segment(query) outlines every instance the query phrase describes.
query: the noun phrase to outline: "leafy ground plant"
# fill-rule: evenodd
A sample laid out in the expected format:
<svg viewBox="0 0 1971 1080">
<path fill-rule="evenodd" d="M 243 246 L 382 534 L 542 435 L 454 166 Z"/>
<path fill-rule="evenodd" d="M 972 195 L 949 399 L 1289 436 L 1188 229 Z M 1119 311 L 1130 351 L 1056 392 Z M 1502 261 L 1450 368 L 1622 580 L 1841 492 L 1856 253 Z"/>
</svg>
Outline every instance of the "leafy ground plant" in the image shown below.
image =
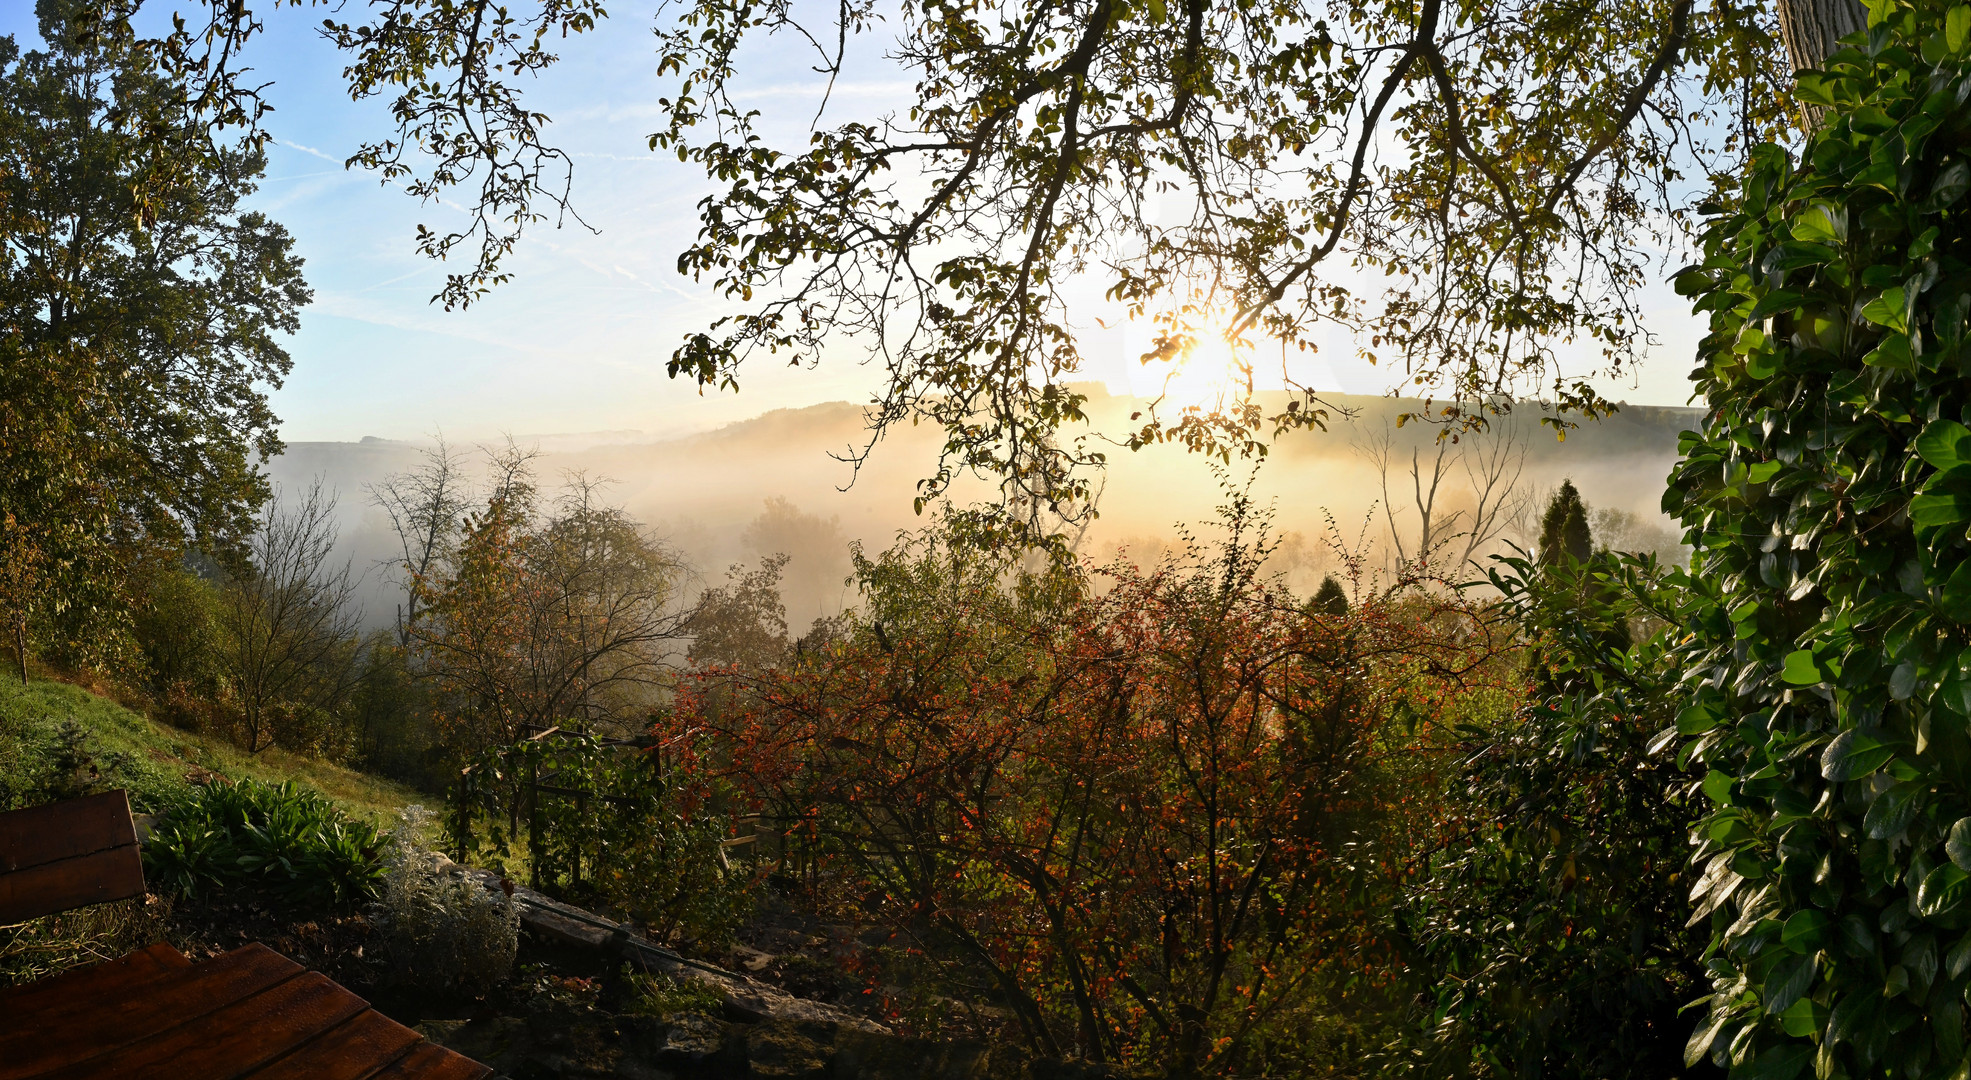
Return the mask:
<svg viewBox="0 0 1971 1080">
<path fill-rule="evenodd" d="M 346 815 L 321 795 L 290 782 L 275 784 L 247 780 L 198 788 L 162 816 L 145 847 L 146 873 L 152 885 L 190 896 L 206 889 L 244 887 L 265 889 L 291 905 L 313 908 L 344 907 L 374 898 L 383 882 L 382 838 L 374 827 Z"/>
</svg>

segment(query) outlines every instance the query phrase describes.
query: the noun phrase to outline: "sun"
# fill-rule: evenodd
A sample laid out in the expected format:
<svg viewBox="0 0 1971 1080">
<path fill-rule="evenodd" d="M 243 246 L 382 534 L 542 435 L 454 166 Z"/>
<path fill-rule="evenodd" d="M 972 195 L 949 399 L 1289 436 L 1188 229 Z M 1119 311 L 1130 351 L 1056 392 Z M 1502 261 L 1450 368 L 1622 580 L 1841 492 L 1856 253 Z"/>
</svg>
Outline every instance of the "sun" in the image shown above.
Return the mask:
<svg viewBox="0 0 1971 1080">
<path fill-rule="evenodd" d="M 1215 413 L 1246 396 L 1251 387 L 1250 345 L 1235 339 L 1221 327 L 1206 327 L 1192 333 L 1188 342 L 1166 369 L 1160 390 L 1163 403 L 1188 411 Z"/>
</svg>

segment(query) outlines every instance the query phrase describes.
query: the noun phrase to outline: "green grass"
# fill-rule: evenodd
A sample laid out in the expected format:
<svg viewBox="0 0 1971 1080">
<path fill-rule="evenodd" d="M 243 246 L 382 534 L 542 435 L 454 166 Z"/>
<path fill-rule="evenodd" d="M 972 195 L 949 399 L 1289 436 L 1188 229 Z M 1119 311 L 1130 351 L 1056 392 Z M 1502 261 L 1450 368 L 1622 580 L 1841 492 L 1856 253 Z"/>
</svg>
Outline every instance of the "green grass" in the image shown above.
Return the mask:
<svg viewBox="0 0 1971 1080">
<path fill-rule="evenodd" d="M 274 749 L 252 755 L 222 739 L 202 736 L 153 721 L 109 699 L 65 683 L 38 679 L 25 686 L 8 678 L 0 683 L 0 781 L 32 783 L 58 767 L 64 722 L 73 722 L 83 733 L 83 747 L 102 776 L 96 786 L 129 788 L 135 812 L 156 812 L 171 804 L 192 786 L 192 777 L 212 772 L 230 779 L 291 780 L 320 792 L 348 812 L 386 828 L 395 823 L 396 813 L 409 803 L 437 801 L 403 785 L 339 766 Z"/>
</svg>

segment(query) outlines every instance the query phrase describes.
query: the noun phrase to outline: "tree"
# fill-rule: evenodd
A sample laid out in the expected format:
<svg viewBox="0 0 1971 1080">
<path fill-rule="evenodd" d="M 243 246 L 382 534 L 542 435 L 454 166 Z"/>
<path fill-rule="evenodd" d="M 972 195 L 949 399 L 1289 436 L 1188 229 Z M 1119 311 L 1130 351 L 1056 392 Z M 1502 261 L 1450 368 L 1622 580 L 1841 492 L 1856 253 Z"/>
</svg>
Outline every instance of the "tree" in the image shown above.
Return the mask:
<svg viewBox="0 0 1971 1080">
<path fill-rule="evenodd" d="M 791 648 L 785 607 L 779 589 L 781 574 L 789 558 L 785 553 L 763 557 L 758 567 L 750 571 L 737 564 L 729 569 L 727 585 L 706 589 L 695 605 L 688 625 L 693 639 L 686 656 L 696 665 L 734 667 L 753 671 L 772 667 L 786 660 Z"/>
<path fill-rule="evenodd" d="M 1322 614 L 1333 615 L 1347 615 L 1349 608 L 1349 602 L 1344 586 L 1332 575 L 1325 575 L 1312 601 L 1312 609 Z"/>
<path fill-rule="evenodd" d="M 351 608 L 352 584 L 350 566 L 331 563 L 338 534 L 333 520 L 336 496 L 323 490 L 318 479 L 295 504 L 276 497 L 251 545 L 251 564 L 226 582 L 219 606 L 220 640 L 218 662 L 238 712 L 244 746 L 255 754 L 278 743 L 291 749 L 317 751 L 334 747 L 334 714 L 347 690 L 354 671 L 358 614 Z"/>
<path fill-rule="evenodd" d="M 1570 479 L 1565 479 L 1550 498 L 1540 524 L 1539 559 L 1542 566 L 1560 565 L 1565 561 L 1584 564 L 1593 553 L 1593 540 L 1588 521 L 1587 508 Z"/>
<path fill-rule="evenodd" d="M 290 362 L 277 337 L 297 329 L 296 311 L 310 298 L 284 228 L 242 205 L 265 167 L 256 145 L 218 146 L 205 139 L 204 118 L 185 106 L 184 89 L 130 41 L 86 33 L 93 9 L 78 0 L 40 0 L 36 9 L 47 48 L 23 54 L 11 38 L 0 41 L 0 505 L 27 546 L 40 552 L 38 587 L 28 603 L 49 641 L 75 660 L 97 659 L 127 621 L 126 569 L 142 548 L 199 545 L 238 561 L 268 487 L 251 460 L 279 449 L 264 389 L 278 385 Z"/>
<path fill-rule="evenodd" d="M 1373 436 L 1356 443 L 1355 448 L 1377 471 L 1382 495 L 1381 506 L 1398 563 L 1418 569 L 1458 572 L 1473 564 L 1473 556 L 1500 536 L 1520 513 L 1530 495 L 1518 486 L 1524 471 L 1525 447 L 1510 427 L 1501 426 L 1487 432 L 1445 433 L 1434 441 L 1427 465 L 1423 448 L 1412 446 L 1408 468 L 1412 501 L 1418 522 L 1414 546 L 1405 543 L 1404 530 L 1397 525 L 1399 511 L 1390 493 L 1390 472 L 1400 462 L 1395 433 L 1386 427 L 1380 436 Z M 1439 505 L 1439 496 L 1454 494 L 1442 487 L 1455 468 L 1464 473 L 1466 485 L 1455 494 L 1471 498 L 1470 506 L 1451 510 Z"/>
<path fill-rule="evenodd" d="M 946 992 L 1002 1005 L 1032 1050 L 1178 1075 L 1296 1075 L 1302 1055 L 1348 1057 L 1308 1029 L 1340 1015 L 1370 1015 L 1407 995 L 1386 975 L 1395 956 L 1384 925 L 1360 912 L 1385 909 L 1401 864 L 1379 841 L 1430 829 L 1424 805 L 1434 758 L 1410 718 L 1447 715 L 1446 697 L 1502 672 L 1485 609 L 1445 598 L 1370 598 L 1343 617 L 1317 617 L 1262 573 L 1266 545 L 1249 518 L 1232 521 L 1218 550 L 1188 549 L 1149 572 L 1118 563 L 1105 589 L 1079 568 L 982 550 L 957 517 L 856 566 L 864 602 L 837 648 L 766 673 L 706 672 L 700 682 L 745 687 L 710 711 L 690 692 L 659 734 L 709 733 L 715 741 L 696 761 L 725 777 L 815 857 L 832 860 L 823 880 L 849 878 L 864 910 L 958 977 Z"/>
<path fill-rule="evenodd" d="M 518 739 L 527 731 L 566 723 L 612 731 L 629 730 L 651 708 L 668 673 L 676 643 L 689 634 L 688 612 L 681 607 L 683 568 L 674 555 L 622 510 L 600 502 L 600 485 L 577 475 L 546 514 L 541 513 L 527 454 L 511 447 L 494 457 L 495 484 L 484 508 L 467 515 L 462 537 L 432 572 L 416 580 L 424 616 L 411 625 L 413 654 L 434 684 L 454 751 L 473 752 Z"/>
<path fill-rule="evenodd" d="M 806 7 L 696 0 L 659 27 L 658 70 L 675 79 L 651 146 L 699 165 L 725 189 L 705 204 L 700 235 L 678 264 L 745 308 L 688 337 L 671 355 L 672 375 L 734 387 L 748 358 L 768 352 L 816 360 L 838 339 L 859 339 L 888 373 L 871 440 L 902 419 L 931 419 L 949 434 L 928 498 L 969 467 L 1001 478 L 1006 512 L 1041 528 L 1041 514 L 1087 511 L 1087 471 L 1104 453 L 1070 429 L 1086 418 L 1072 380 L 1083 359 L 1075 328 L 1098 314 L 1073 298 L 1095 293 L 1160 327 L 1148 360 L 1174 362 L 1209 337 L 1268 340 L 1238 362 L 1248 377 L 1278 341 L 1287 385 L 1301 387 L 1289 358 L 1337 325 L 1353 331 L 1404 385 L 1436 385 L 1455 402 L 1429 419 L 1464 423 L 1515 393 L 1545 394 L 1570 413 L 1594 416 L 1608 406 L 1586 381 L 1561 374 L 1554 351 L 1569 341 L 1596 345 L 1608 371 L 1629 365 L 1647 341 L 1635 299 L 1658 243 L 1687 237 L 1689 205 L 1707 193 L 1729 201 L 1754 145 L 1795 139 L 1813 118 L 1789 97 L 1792 70 L 1812 67 L 1861 16 L 1855 0 L 1631 0 L 1594 6 L 1527 0 L 1469 8 L 1430 0 L 1392 5 L 1148 3 L 1028 4 L 1014 10 L 853 2 Z M 527 226 L 569 206 L 571 160 L 554 148 L 517 78 L 552 66 L 551 38 L 594 29 L 606 15 L 597 0 L 543 0 L 533 5 L 394 0 L 324 29 L 348 53 L 352 96 L 390 95 L 395 126 L 350 157 L 428 199 L 454 186 L 476 187 L 475 213 L 460 228 L 420 229 L 419 245 L 436 257 L 475 244 L 480 257 L 449 278 L 441 299 L 466 304 L 506 276 L 500 264 Z M 739 90 L 753 41 L 770 34 L 803 35 L 832 79 L 867 34 L 895 33 L 894 62 L 914 74 L 914 102 L 889 116 L 829 118 L 829 99 L 797 146 L 773 146 Z M 186 79 L 205 114 L 250 128 L 262 102 L 231 59 L 260 25 L 252 7 L 210 0 L 207 17 L 163 38 L 143 38 L 128 8 L 109 12 L 102 33 L 136 43 Z M 1332 410 L 1305 389 L 1282 411 L 1238 395 L 1221 411 L 1146 412 L 1129 443 L 1175 438 L 1201 449 L 1261 451 L 1270 431 L 1326 423 Z"/>
<path fill-rule="evenodd" d="M 397 612 L 397 633 L 400 647 L 408 647 L 420 610 L 420 595 L 415 583 L 428 577 L 448 556 L 470 502 L 460 456 L 439 436 L 433 446 L 421 451 L 422 462 L 409 472 L 393 474 L 368 490 L 372 503 L 385 513 L 401 547 L 396 569 L 401 573 L 405 600 Z"/>
</svg>

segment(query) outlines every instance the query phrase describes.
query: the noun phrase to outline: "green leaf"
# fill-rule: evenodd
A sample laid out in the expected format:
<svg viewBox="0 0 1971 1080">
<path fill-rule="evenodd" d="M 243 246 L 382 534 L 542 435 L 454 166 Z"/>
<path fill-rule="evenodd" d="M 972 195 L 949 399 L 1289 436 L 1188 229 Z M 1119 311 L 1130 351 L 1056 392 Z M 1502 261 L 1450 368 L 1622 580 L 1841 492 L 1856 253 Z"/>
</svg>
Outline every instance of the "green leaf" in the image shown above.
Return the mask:
<svg viewBox="0 0 1971 1080">
<path fill-rule="evenodd" d="M 1717 725 L 1717 717 L 1707 706 L 1700 704 L 1690 706 L 1679 712 L 1676 723 L 1679 734 L 1687 736 L 1697 735 L 1710 730 Z"/>
<path fill-rule="evenodd" d="M 1971 559 L 1967 559 L 1960 563 L 1945 584 L 1942 590 L 1941 597 L 1943 604 L 1948 611 L 1961 616 L 1971 617 Z"/>
<path fill-rule="evenodd" d="M 1956 422 L 1941 419 L 1929 423 L 1915 441 L 1915 448 L 1924 461 L 1939 470 L 1947 470 L 1959 465 L 1971 463 L 1971 430 Z"/>
<path fill-rule="evenodd" d="M 1901 701 L 1908 700 L 1913 694 L 1917 684 L 1918 672 L 1916 665 L 1910 661 L 1903 661 L 1892 671 L 1889 685 L 1890 695 L 1893 700 Z"/>
<path fill-rule="evenodd" d="M 1722 1009 L 1714 1006 L 1713 1010 L 1707 1017 L 1693 1032 L 1686 1045 L 1684 1059 L 1686 1067 L 1695 1066 L 1709 1050 L 1719 1031 L 1729 1019 L 1729 1013 Z"/>
<path fill-rule="evenodd" d="M 1809 650 L 1798 650 L 1786 655 L 1782 676 L 1785 682 L 1795 685 L 1815 685 L 1825 680 L 1827 674 L 1816 664 L 1813 652 Z"/>
<path fill-rule="evenodd" d="M 1900 286 L 1886 289 L 1862 308 L 1860 313 L 1867 321 L 1900 334 L 1907 332 L 1906 313 L 1906 293 Z"/>
<path fill-rule="evenodd" d="M 1797 1038 L 1805 1038 L 1818 1034 L 1826 1022 L 1826 1011 L 1810 998 L 1803 997 L 1785 1010 L 1781 1015 L 1781 1024 L 1786 1033 Z"/>
<path fill-rule="evenodd" d="M 1946 16 L 1944 33 L 1946 46 L 1952 53 L 1963 52 L 1967 39 L 1971 37 L 1971 6 L 1960 5 L 1951 9 Z"/>
<path fill-rule="evenodd" d="M 1718 770 L 1714 769 L 1709 771 L 1702 785 L 1703 790 L 1707 797 L 1719 805 L 1731 805 L 1731 789 L 1734 781 L 1733 777 Z"/>
<path fill-rule="evenodd" d="M 1810 72 L 1802 72 L 1797 79 L 1795 87 L 1795 97 L 1805 103 L 1824 106 L 1833 106 L 1837 103 L 1827 80 L 1818 74 Z"/>
<path fill-rule="evenodd" d="M 1952 863 L 1965 870 L 1971 871 L 1971 817 L 1964 817 L 1955 822 L 1949 831 L 1946 843 L 1946 853 Z"/>
<path fill-rule="evenodd" d="M 1920 884 L 1917 896 L 1918 913 L 1924 917 L 1934 919 L 1953 913 L 1962 907 L 1971 890 L 1971 875 L 1953 863 L 1947 863 L 1930 872 Z"/>
<path fill-rule="evenodd" d="M 1747 480 L 1751 483 L 1763 483 L 1769 480 L 1783 468 L 1783 463 L 1778 461 L 1769 461 L 1753 464 L 1748 471 Z"/>
<path fill-rule="evenodd" d="M 1876 349 L 1865 356 L 1863 362 L 1869 366 L 1903 370 L 1911 370 L 1915 366 L 1909 338 L 1901 333 L 1893 333 L 1885 336 Z"/>
<path fill-rule="evenodd" d="M 1754 1060 L 1731 1070 L 1731 1080 L 1792 1080 L 1804 1071 L 1815 1050 L 1812 1044 L 1795 1042 L 1762 1048 Z"/>
<path fill-rule="evenodd" d="M 1950 206 L 1971 189 L 1971 165 L 1959 158 L 1953 161 L 1938 176 L 1924 204 L 1924 209 L 1930 213 Z"/>
<path fill-rule="evenodd" d="M 1832 1043 L 1853 1042 L 1868 1028 L 1873 1027 L 1879 1016 L 1881 1001 L 1881 991 L 1873 987 L 1865 987 L 1851 992 L 1834 1006 L 1827 1030 L 1827 1042 Z"/>
<path fill-rule="evenodd" d="M 1919 804 L 1917 784 L 1900 784 L 1877 795 L 1870 804 L 1864 818 L 1864 829 L 1870 838 L 1880 840 L 1897 837 L 1906 829 Z"/>
<path fill-rule="evenodd" d="M 1944 963 L 1947 974 L 1953 979 L 1961 977 L 1967 969 L 1971 969 L 1971 934 L 1966 934 L 1945 954 Z"/>
<path fill-rule="evenodd" d="M 1801 300 L 1801 294 L 1792 291 L 1776 289 L 1769 292 L 1757 302 L 1745 320 L 1749 322 L 1757 322 L 1778 313 L 1792 310 L 1798 307 Z"/>
<path fill-rule="evenodd" d="M 1971 520 L 1971 497 L 1963 494 L 1935 494 L 1926 492 L 1913 498 L 1909 506 L 1910 521 L 1919 526 L 1944 526 Z"/>
<path fill-rule="evenodd" d="M 1774 965 L 1766 980 L 1762 993 L 1766 1012 L 1773 1015 L 1782 1012 L 1799 1000 L 1812 984 L 1817 967 L 1815 954 L 1808 953 L 1786 957 Z"/>
<path fill-rule="evenodd" d="M 1845 242 L 1847 236 L 1846 211 L 1823 203 L 1814 203 L 1789 221 L 1791 234 L 1796 241 L 1821 244 L 1834 244 Z"/>
<path fill-rule="evenodd" d="M 1894 748 L 1872 737 L 1852 729 L 1840 733 L 1827 747 L 1823 754 L 1821 764 L 1823 777 L 1830 781 L 1842 782 L 1867 776 L 1873 773 L 1894 756 Z"/>
<path fill-rule="evenodd" d="M 1832 920 L 1824 911 L 1808 908 L 1796 912 L 1787 919 L 1783 926 L 1781 937 L 1782 944 L 1796 953 L 1811 953 L 1824 945 L 1828 931 L 1832 926 Z"/>
</svg>

